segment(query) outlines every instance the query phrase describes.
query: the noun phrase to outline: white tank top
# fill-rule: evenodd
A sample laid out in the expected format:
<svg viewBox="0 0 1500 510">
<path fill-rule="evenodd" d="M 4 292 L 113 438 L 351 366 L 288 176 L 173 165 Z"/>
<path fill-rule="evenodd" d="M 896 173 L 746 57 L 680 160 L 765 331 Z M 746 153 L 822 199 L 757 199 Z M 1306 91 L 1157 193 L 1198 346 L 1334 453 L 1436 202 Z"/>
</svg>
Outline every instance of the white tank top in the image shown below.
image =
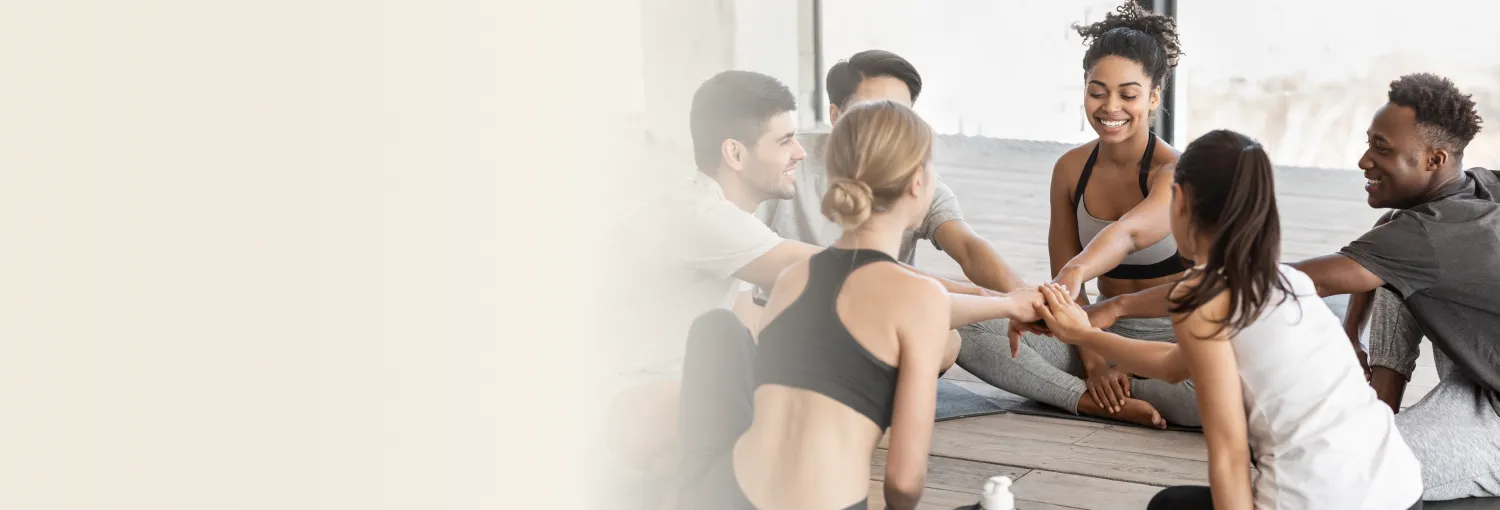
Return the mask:
<svg viewBox="0 0 1500 510">
<path fill-rule="evenodd" d="M 1407 509 L 1422 493 L 1421 466 L 1396 429 L 1393 414 L 1365 381 L 1354 352 L 1339 321 L 1317 295 L 1313 282 L 1302 272 L 1282 264 L 1281 269 L 1298 299 L 1274 297 L 1258 321 L 1231 338 L 1241 379 L 1251 455 L 1260 475 L 1254 482 L 1256 509 Z"/>
</svg>

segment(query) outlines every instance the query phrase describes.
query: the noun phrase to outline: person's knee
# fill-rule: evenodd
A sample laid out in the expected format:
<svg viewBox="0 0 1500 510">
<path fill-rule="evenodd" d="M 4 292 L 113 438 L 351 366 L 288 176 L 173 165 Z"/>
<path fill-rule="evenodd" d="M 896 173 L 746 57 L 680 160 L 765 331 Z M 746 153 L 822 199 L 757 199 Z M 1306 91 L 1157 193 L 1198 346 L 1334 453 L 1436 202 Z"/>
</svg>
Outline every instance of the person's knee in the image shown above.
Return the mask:
<svg viewBox="0 0 1500 510">
<path fill-rule="evenodd" d="M 689 338 L 709 338 L 720 337 L 726 334 L 735 334 L 746 330 L 746 327 L 738 315 L 728 309 L 719 308 L 706 312 L 695 319 L 689 329 Z"/>
</svg>

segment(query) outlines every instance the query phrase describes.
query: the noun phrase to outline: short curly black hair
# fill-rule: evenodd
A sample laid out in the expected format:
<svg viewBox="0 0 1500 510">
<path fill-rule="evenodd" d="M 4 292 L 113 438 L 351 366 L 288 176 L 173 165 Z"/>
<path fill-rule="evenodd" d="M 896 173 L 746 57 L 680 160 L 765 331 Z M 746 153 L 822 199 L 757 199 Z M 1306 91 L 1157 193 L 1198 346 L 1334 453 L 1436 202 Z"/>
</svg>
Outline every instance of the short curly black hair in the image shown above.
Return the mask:
<svg viewBox="0 0 1500 510">
<path fill-rule="evenodd" d="M 1101 59 L 1107 56 L 1119 56 L 1141 64 L 1151 79 L 1154 87 L 1165 86 L 1182 53 L 1175 21 L 1169 17 L 1153 13 L 1145 9 L 1134 0 L 1122 4 L 1114 13 L 1107 14 L 1104 20 L 1086 26 L 1072 25 L 1088 46 L 1083 61 L 1083 67 L 1086 74 Z"/>
<path fill-rule="evenodd" d="M 1430 144 L 1444 148 L 1461 157 L 1463 151 L 1481 129 L 1482 120 L 1477 112 L 1471 94 L 1462 94 L 1450 79 L 1428 73 L 1417 73 L 1403 76 L 1391 82 L 1388 97 L 1390 103 L 1414 109 L 1419 131 Z"/>
</svg>

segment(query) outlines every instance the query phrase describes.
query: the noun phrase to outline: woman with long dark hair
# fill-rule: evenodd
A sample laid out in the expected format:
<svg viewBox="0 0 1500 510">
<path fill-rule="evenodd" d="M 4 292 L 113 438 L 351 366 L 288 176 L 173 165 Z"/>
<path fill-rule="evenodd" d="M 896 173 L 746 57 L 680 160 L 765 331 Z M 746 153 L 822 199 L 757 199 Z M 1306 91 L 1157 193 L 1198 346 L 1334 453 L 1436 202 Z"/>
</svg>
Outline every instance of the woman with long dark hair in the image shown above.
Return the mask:
<svg viewBox="0 0 1500 510">
<path fill-rule="evenodd" d="M 1394 416 L 1369 387 L 1338 320 L 1318 296 L 1312 280 L 1294 268 L 1279 263 L 1280 232 L 1270 160 L 1261 146 L 1241 134 L 1220 130 L 1196 139 L 1178 159 L 1172 180 L 1171 231 L 1181 252 L 1195 264 L 1174 287 L 1170 297 L 1176 344 L 1129 339 L 1092 327 L 1086 312 L 1071 297 L 1067 288 L 1054 282 L 1043 286 L 1048 305 L 1038 310 L 1053 334 L 1067 343 L 1096 350 L 1129 372 L 1163 380 L 1194 380 L 1209 454 L 1209 487 L 1171 487 L 1156 495 L 1148 509 L 1204 508 L 1317 508 L 1392 509 L 1419 508 L 1422 489 L 1420 465 L 1394 426 Z M 1252 462 L 1260 473 L 1251 479 Z"/>
</svg>

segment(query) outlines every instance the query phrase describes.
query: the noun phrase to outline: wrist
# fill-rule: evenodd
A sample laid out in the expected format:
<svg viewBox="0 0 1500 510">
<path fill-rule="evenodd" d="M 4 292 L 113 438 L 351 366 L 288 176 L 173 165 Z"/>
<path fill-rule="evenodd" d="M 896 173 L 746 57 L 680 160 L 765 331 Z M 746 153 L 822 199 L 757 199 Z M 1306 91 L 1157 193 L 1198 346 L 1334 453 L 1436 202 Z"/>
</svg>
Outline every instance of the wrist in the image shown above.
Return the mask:
<svg viewBox="0 0 1500 510">
<path fill-rule="evenodd" d="M 1133 299 L 1131 295 L 1127 294 L 1112 297 L 1098 302 L 1097 305 L 1101 312 L 1115 319 L 1124 318 L 1127 307 L 1127 301 Z"/>
</svg>

